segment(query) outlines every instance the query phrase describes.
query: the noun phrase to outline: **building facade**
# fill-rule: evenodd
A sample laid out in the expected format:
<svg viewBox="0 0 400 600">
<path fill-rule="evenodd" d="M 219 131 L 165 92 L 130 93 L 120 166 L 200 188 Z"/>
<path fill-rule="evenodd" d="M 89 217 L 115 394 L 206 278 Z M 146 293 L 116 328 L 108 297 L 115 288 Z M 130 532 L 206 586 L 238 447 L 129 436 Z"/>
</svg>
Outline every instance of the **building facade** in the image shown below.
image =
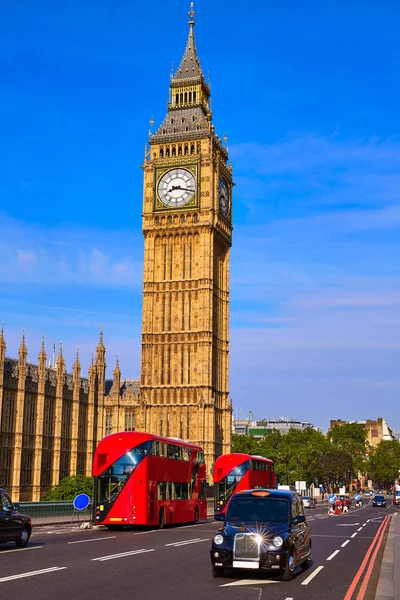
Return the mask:
<svg viewBox="0 0 400 600">
<path fill-rule="evenodd" d="M 106 380 L 105 349 L 101 333 L 95 357 L 89 369 L 88 378 L 82 377 L 78 352 L 71 373 L 67 372 L 61 345 L 55 365 L 49 367 L 43 340 L 37 364 L 30 364 L 27 360 L 28 350 L 23 336 L 17 359 L 6 357 L 6 344 L 3 328 L 0 333 L 0 486 L 9 490 L 14 501 L 39 501 L 48 489 L 55 485 L 64 477 L 78 474 L 91 475 L 93 451 L 98 441 L 105 435 L 119 431 L 135 429 L 135 421 L 140 415 L 139 380 L 121 380 L 121 373 L 117 362 L 113 380 Z"/>
<path fill-rule="evenodd" d="M 249 418 L 248 420 L 234 420 L 233 433 L 241 435 L 252 435 L 258 438 L 262 438 L 276 430 L 280 431 L 281 434 L 287 434 L 291 428 L 292 429 L 303 430 L 310 427 L 318 431 L 322 432 L 321 428 L 316 427 L 310 422 L 291 419 L 284 417 L 274 419 L 264 419 L 260 421 L 256 421 Z"/>
<path fill-rule="evenodd" d="M 168 112 L 157 132 L 150 137 L 144 164 L 144 197 L 143 206 L 144 264 L 141 380 L 140 393 L 143 412 L 139 426 L 145 431 L 188 439 L 203 446 L 209 473 L 216 456 L 228 452 L 231 446 L 232 409 L 229 397 L 229 263 L 232 238 L 232 170 L 228 163 L 228 152 L 214 130 L 210 105 L 210 90 L 204 78 L 197 54 L 194 37 L 194 15 L 193 4 L 190 13 L 188 40 L 180 66 L 170 81 Z"/>
</svg>

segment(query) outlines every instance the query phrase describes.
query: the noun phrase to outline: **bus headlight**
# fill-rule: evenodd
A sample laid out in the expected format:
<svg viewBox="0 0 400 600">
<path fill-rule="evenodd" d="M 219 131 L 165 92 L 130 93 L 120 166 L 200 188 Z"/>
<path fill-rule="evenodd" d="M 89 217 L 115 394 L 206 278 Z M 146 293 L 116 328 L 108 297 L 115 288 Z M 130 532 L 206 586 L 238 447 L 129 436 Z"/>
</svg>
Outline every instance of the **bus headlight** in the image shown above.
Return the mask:
<svg viewBox="0 0 400 600">
<path fill-rule="evenodd" d="M 283 544 L 283 539 L 279 536 L 277 536 L 273 538 L 273 545 L 278 548 L 282 546 Z"/>
<path fill-rule="evenodd" d="M 223 543 L 224 541 L 224 537 L 220 534 L 218 534 L 214 536 L 214 543 L 217 545 L 219 545 Z"/>
</svg>

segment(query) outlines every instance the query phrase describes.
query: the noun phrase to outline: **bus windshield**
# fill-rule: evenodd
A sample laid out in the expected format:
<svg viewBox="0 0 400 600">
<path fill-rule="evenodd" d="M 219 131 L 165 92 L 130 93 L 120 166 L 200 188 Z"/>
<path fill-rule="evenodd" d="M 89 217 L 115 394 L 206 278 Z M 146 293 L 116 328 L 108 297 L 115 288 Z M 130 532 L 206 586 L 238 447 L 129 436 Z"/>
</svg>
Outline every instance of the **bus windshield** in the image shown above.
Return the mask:
<svg viewBox="0 0 400 600">
<path fill-rule="evenodd" d="M 250 460 L 247 460 L 233 469 L 226 477 L 219 482 L 215 484 L 216 491 L 215 492 L 215 498 L 217 503 L 216 508 L 224 506 L 235 490 L 241 480 L 243 476 L 249 468 Z"/>
<path fill-rule="evenodd" d="M 97 481 L 97 503 L 108 504 L 113 503 L 131 475 L 143 458 L 145 458 L 150 452 L 151 441 L 148 441 L 132 449 L 118 459 L 98 476 Z"/>
</svg>

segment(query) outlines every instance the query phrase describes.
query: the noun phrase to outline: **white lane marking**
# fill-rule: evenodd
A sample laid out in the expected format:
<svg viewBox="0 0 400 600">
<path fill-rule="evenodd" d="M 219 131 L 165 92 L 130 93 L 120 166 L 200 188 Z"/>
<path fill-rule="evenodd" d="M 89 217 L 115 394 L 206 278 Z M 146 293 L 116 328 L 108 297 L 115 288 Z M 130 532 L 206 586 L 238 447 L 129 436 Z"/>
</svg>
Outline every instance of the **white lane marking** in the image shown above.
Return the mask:
<svg viewBox="0 0 400 600">
<path fill-rule="evenodd" d="M 340 551 L 341 550 L 337 550 L 331 554 L 326 560 L 329 561 L 333 559 Z"/>
<path fill-rule="evenodd" d="M 189 542 L 198 541 L 202 538 L 192 538 L 188 540 L 175 541 L 177 542 L 170 543 L 165 545 L 166 546 L 172 546 L 176 544 L 179 544 Z"/>
<path fill-rule="evenodd" d="M 357 534 L 359 532 L 356 532 L 352 534 L 351 537 L 352 538 L 354 538 Z"/>
<path fill-rule="evenodd" d="M 335 526 L 340 527 L 356 526 L 361 524 L 358 522 L 356 523 L 348 523 L 338 524 Z"/>
<path fill-rule="evenodd" d="M 111 555 L 90 559 L 93 561 L 104 561 L 135 555 L 143 553 L 153 552 L 156 549 L 139 549 L 141 550 L 130 551 L 128 552 Z"/>
<path fill-rule="evenodd" d="M 76 544 L 89 542 L 98 541 L 109 539 L 114 539 L 117 537 L 115 536 L 107 536 L 105 537 L 93 538 L 81 540 L 67 542 L 67 544 Z"/>
<path fill-rule="evenodd" d="M 206 541 L 209 541 L 209 538 L 206 538 L 202 539 L 198 538 L 196 539 L 179 542 L 177 542 L 164 545 L 167 546 L 172 546 L 176 547 L 191 544 L 198 543 Z"/>
<path fill-rule="evenodd" d="M 362 527 L 361 527 L 357 529 L 358 532 L 362 530 Z"/>
<path fill-rule="evenodd" d="M 264 580 L 255 580 L 247 579 L 245 580 L 239 580 L 235 582 L 228 583 L 220 585 L 219 587 L 225 587 L 242 586 L 250 585 L 271 584 L 279 584 L 279 581 L 263 579 Z"/>
<path fill-rule="evenodd" d="M 366 526 L 367 523 L 365 523 L 367 522 L 363 523 L 362 527 Z"/>
<path fill-rule="evenodd" d="M 350 540 L 346 540 L 341 546 L 343 549 L 350 541 Z"/>
<path fill-rule="evenodd" d="M 366 522 L 368 522 L 366 523 L 370 522 L 370 520 L 369 518 Z"/>
<path fill-rule="evenodd" d="M 318 566 L 311 574 L 300 584 L 303 585 L 308 585 L 313 578 L 325 567 L 323 566 Z"/>
<path fill-rule="evenodd" d="M 7 550 L 4 550 L 0 551 L 0 556 L 3 554 L 8 553 L 19 552 L 23 551 L 32 550 L 43 548 L 43 545 L 39 545 L 37 546 L 31 546 L 24 548 L 19 548 Z"/>
<path fill-rule="evenodd" d="M 57 571 L 66 569 L 68 567 L 52 567 L 50 568 L 45 569 L 29 572 L 23 573 L 6 577 L 0 578 L 0 583 L 9 581 L 38 575 L 45 574 Z"/>
</svg>

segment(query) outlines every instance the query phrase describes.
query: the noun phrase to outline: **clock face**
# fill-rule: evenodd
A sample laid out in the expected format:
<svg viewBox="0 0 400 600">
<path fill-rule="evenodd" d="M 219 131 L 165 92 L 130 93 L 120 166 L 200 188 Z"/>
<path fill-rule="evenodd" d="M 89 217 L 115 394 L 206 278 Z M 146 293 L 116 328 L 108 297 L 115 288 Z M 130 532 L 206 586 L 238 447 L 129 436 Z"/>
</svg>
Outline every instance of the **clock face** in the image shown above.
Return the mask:
<svg viewBox="0 0 400 600">
<path fill-rule="evenodd" d="M 219 201 L 220 211 L 222 215 L 226 217 L 229 212 L 229 195 L 228 186 L 226 180 L 221 176 L 219 184 Z"/>
<path fill-rule="evenodd" d="M 169 207 L 180 207 L 185 205 L 195 196 L 196 183 L 195 176 L 189 170 L 182 168 L 178 168 L 167 171 L 161 178 L 158 184 L 158 194 L 160 199 L 163 204 Z"/>
</svg>

